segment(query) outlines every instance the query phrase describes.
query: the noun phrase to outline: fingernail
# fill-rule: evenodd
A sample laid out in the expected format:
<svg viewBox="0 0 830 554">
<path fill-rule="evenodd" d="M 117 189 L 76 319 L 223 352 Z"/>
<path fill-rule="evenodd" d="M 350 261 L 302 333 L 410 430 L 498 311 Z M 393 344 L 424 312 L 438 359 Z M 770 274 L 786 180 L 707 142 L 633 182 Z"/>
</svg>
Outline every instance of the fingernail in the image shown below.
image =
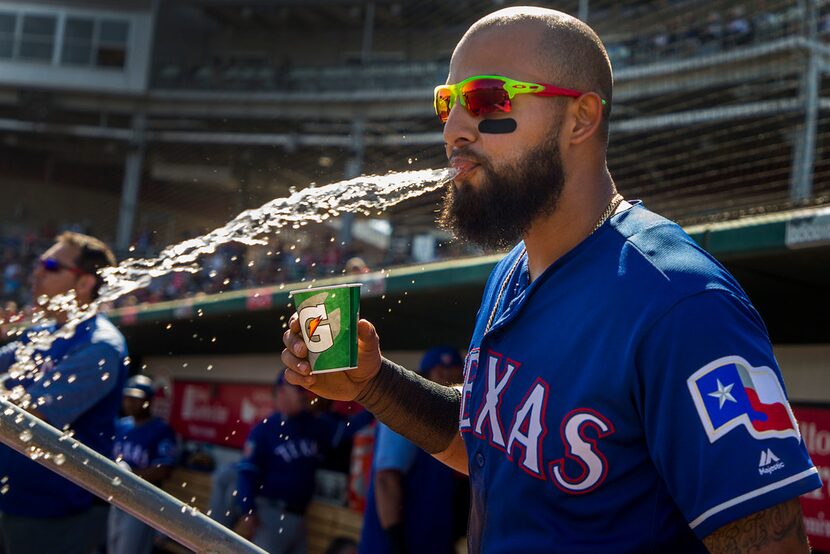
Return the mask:
<svg viewBox="0 0 830 554">
<path fill-rule="evenodd" d="M 299 362 L 298 367 L 301 371 L 305 373 L 309 372 L 310 368 L 309 364 L 306 362 Z"/>
<path fill-rule="evenodd" d="M 296 343 L 294 346 L 294 350 L 295 354 L 299 354 L 298 355 L 302 353 L 302 349 L 303 345 L 300 343 Z"/>
</svg>

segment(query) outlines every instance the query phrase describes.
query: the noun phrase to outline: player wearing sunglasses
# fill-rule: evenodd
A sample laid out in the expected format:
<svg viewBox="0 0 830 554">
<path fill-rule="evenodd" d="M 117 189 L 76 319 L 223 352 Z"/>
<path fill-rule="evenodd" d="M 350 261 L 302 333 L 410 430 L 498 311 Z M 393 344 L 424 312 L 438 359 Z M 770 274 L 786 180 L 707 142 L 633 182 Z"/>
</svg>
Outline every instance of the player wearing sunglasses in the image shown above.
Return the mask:
<svg viewBox="0 0 830 554">
<path fill-rule="evenodd" d="M 771 345 L 760 317 L 733 277 L 673 223 L 620 196 L 605 162 L 613 91 L 611 66 L 601 41 L 587 25 L 560 12 L 538 8 L 508 8 L 482 18 L 465 33 L 452 56 L 447 83 L 436 88 L 433 104 L 443 125 L 446 154 L 456 174 L 446 194 L 441 222 L 459 237 L 490 247 L 513 247 L 491 273 L 475 323 L 462 384 L 455 388 L 437 386 L 381 357 L 377 332 L 369 321 L 359 321 L 359 368 L 334 375 L 311 375 L 295 315 L 284 336 L 287 379 L 326 397 L 359 401 L 388 426 L 471 478 L 470 553 L 809 552 L 797 496 L 822 486 L 789 407 Z"/>
<path fill-rule="evenodd" d="M 47 331 L 53 333 L 66 323 L 67 316 L 62 310 L 48 308 L 48 304 L 42 307 L 53 322 L 26 331 L 21 339 L 0 347 L 0 384 L 8 390 L 24 390 L 28 410 L 59 429 L 71 429 L 75 438 L 106 456 L 111 455 L 123 384 L 128 373 L 126 344 L 123 336 L 103 315 L 97 315 L 79 323 L 71 336 L 55 340 L 47 350 L 37 352 L 32 359 L 38 367 L 36 375 L 12 376 L 6 373 L 16 362 L 20 343 L 29 342 L 29 332 Z M 24 554 L 44 552 L 87 554 L 95 552 L 105 533 L 108 506 L 89 493 L 37 463 L 5 446 L 0 446 L 0 465 L 9 489 L 0 496 L 0 531 L 7 554 Z M 49 298 L 74 290 L 79 304 L 88 304 L 97 297 L 102 281 L 96 270 L 115 263 L 114 256 L 104 243 L 92 237 L 76 233 L 65 233 L 41 256 L 32 276 L 32 298 L 44 297 Z"/>
</svg>

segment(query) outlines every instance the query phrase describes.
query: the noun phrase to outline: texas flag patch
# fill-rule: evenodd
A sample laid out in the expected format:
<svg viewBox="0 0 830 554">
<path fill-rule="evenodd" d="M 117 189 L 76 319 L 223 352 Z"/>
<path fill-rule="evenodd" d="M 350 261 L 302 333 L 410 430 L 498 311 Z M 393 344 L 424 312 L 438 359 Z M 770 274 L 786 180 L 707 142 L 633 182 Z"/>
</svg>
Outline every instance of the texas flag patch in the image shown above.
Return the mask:
<svg viewBox="0 0 830 554">
<path fill-rule="evenodd" d="M 711 444 L 736 427 L 744 426 L 751 436 L 757 439 L 792 437 L 801 440 L 797 424 L 778 378 L 770 367 L 754 367 L 740 356 L 727 356 L 714 361 L 701 368 L 688 378 L 687 385 Z"/>
</svg>

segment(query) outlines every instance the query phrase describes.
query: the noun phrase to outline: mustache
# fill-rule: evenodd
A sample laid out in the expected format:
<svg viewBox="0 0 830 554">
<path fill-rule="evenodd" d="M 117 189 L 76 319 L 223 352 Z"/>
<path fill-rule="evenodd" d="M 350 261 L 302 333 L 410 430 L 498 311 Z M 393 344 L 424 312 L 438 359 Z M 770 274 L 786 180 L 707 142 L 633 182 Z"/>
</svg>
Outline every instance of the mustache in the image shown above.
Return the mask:
<svg viewBox="0 0 830 554">
<path fill-rule="evenodd" d="M 460 158 L 476 163 L 483 166 L 489 165 L 487 158 L 484 157 L 473 151 L 462 148 L 460 149 L 454 150 L 448 160 L 447 166 L 451 168 L 453 160 Z"/>
</svg>

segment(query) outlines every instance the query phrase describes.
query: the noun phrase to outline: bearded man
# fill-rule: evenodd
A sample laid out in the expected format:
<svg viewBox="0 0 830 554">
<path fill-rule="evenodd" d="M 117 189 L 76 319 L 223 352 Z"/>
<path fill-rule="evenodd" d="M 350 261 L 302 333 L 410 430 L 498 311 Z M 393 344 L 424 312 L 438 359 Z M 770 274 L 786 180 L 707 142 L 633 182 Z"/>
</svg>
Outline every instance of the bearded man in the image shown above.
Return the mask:
<svg viewBox="0 0 830 554">
<path fill-rule="evenodd" d="M 620 196 L 605 163 L 612 98 L 612 70 L 603 43 L 587 25 L 562 13 L 541 8 L 509 8 L 484 17 L 467 31 L 453 53 L 447 84 L 435 88 L 435 111 L 443 123 L 447 157 L 456 172 L 441 218 L 459 237 L 487 246 L 515 245 L 489 276 L 466 361 L 464 383 L 444 388 L 382 358 L 375 326 L 363 319 L 359 324 L 359 368 L 327 375 L 312 375 L 295 315 L 283 338 L 287 379 L 325 397 L 359 401 L 385 424 L 452 467 L 469 474 L 472 492 L 468 551 L 492 553 L 703 552 L 809 552 L 797 497 L 822 485 L 801 439 L 763 322 L 736 280 L 674 223 Z"/>
</svg>

